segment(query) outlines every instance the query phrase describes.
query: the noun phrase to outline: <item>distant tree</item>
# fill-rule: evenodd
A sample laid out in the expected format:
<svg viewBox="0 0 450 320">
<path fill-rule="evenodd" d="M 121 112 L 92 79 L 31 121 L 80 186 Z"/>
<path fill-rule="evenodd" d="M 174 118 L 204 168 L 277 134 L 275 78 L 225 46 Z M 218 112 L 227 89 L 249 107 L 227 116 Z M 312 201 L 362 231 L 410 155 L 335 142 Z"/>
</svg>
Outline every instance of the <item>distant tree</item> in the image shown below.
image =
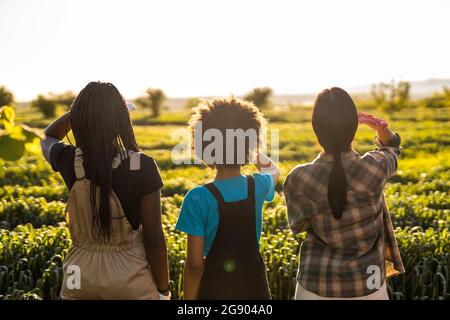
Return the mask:
<svg viewBox="0 0 450 320">
<path fill-rule="evenodd" d="M 410 92 L 411 86 L 409 82 L 405 81 L 400 81 L 397 85 L 397 87 L 394 86 L 394 88 L 393 92 L 391 96 L 391 99 L 396 108 L 401 108 L 409 106 L 410 102 Z"/>
<path fill-rule="evenodd" d="M 147 96 L 141 96 L 134 99 L 133 102 L 137 107 L 142 108 L 147 108 L 149 107 L 148 98 Z"/>
<path fill-rule="evenodd" d="M 396 84 L 393 80 L 390 84 L 382 83 L 372 86 L 371 95 L 374 102 L 377 107 L 383 110 L 388 111 L 392 111 L 399 110 L 410 105 L 410 83 L 405 81 L 401 81 Z"/>
<path fill-rule="evenodd" d="M 388 102 L 387 101 L 387 92 L 389 88 L 389 85 L 382 82 L 377 85 L 372 85 L 371 92 L 371 96 L 375 106 L 381 109 L 385 109 Z"/>
<path fill-rule="evenodd" d="M 5 86 L 0 86 L 0 108 L 1 106 L 12 105 L 14 102 L 14 96 L 12 92 L 8 90 Z"/>
<path fill-rule="evenodd" d="M 419 104 L 424 107 L 433 109 L 450 107 L 450 90 L 448 87 L 444 87 L 442 92 L 438 92 L 434 93 L 429 97 L 423 99 Z"/>
<path fill-rule="evenodd" d="M 192 97 L 187 100 L 185 104 L 185 109 L 191 110 L 192 109 L 198 106 L 201 101 L 201 99 L 196 97 Z"/>
<path fill-rule="evenodd" d="M 76 94 L 74 92 L 70 91 L 68 91 L 58 94 L 53 94 L 51 95 L 51 99 L 55 101 L 55 103 L 63 106 L 67 109 L 70 108 L 70 107 L 72 103 L 75 99 L 76 98 Z"/>
<path fill-rule="evenodd" d="M 268 108 L 271 104 L 270 99 L 273 93 L 272 89 L 268 87 L 262 87 L 260 88 L 255 88 L 244 96 L 244 100 L 250 101 L 254 103 L 257 106 L 262 109 L 264 108 Z"/>
<path fill-rule="evenodd" d="M 163 104 L 167 97 L 163 91 L 163 90 L 155 88 L 149 88 L 146 90 L 148 105 L 152 112 L 152 116 L 154 117 L 158 117 L 162 108 Z"/>
<path fill-rule="evenodd" d="M 36 99 L 31 102 L 32 107 L 36 108 L 43 114 L 45 118 L 49 118 L 54 117 L 56 113 L 57 103 L 56 101 L 50 98 L 43 95 L 39 95 Z"/>
</svg>

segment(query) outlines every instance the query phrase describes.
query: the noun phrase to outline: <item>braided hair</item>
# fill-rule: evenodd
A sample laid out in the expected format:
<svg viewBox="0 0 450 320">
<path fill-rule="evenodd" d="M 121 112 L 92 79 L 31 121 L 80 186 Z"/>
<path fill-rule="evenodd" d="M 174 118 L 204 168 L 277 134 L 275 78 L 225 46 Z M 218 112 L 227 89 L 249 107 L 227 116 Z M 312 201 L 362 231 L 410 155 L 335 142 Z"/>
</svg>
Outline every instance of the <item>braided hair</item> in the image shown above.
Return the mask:
<svg viewBox="0 0 450 320">
<path fill-rule="evenodd" d="M 139 151 L 131 123 L 130 116 L 124 98 L 113 84 L 101 82 L 90 82 L 78 95 L 71 106 L 70 119 L 73 133 L 77 146 L 82 150 L 86 177 L 91 181 L 91 201 L 93 212 L 93 229 L 100 238 L 107 242 L 111 235 L 111 218 L 109 197 L 112 189 L 112 158 L 119 153 L 123 160 L 127 155 L 126 150 Z M 100 192 L 98 197 L 97 188 Z"/>
</svg>

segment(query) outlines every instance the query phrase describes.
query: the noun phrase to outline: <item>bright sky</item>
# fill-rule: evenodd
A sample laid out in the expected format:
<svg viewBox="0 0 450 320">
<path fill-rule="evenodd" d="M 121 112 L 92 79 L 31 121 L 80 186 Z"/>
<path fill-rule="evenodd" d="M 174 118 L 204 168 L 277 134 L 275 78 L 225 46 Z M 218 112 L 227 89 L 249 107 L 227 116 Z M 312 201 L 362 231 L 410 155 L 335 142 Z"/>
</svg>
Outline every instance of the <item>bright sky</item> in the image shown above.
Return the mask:
<svg viewBox="0 0 450 320">
<path fill-rule="evenodd" d="M 394 79 L 419 80 L 434 77 L 450 77 L 450 42 L 448 38 L 450 30 L 450 0 L 379 0 L 375 1 L 351 0 L 195 0 L 123 1 L 103 0 L 0 0 L 0 85 L 5 85 L 14 92 L 18 100 L 29 99 L 40 93 L 70 90 L 79 91 L 91 80 L 112 81 L 127 98 L 139 96 L 149 86 L 162 88 L 170 97 L 241 94 L 256 86 L 270 86 L 279 94 L 314 92 L 324 87 L 338 85 L 344 88 Z"/>
</svg>

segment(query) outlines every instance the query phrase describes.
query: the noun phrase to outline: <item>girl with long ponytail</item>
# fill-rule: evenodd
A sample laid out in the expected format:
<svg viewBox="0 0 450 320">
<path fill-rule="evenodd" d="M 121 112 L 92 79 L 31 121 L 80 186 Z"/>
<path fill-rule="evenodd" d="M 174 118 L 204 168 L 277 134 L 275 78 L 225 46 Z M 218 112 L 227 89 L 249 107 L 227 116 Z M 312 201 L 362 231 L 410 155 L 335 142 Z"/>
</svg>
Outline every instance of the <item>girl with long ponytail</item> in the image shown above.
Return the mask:
<svg viewBox="0 0 450 320">
<path fill-rule="evenodd" d="M 405 272 L 394 236 L 392 225 L 383 194 L 384 185 L 397 169 L 397 158 L 400 152 L 400 136 L 391 131 L 384 120 L 357 111 L 355 104 L 349 94 L 342 89 L 334 87 L 323 91 L 316 98 L 312 118 L 313 129 L 323 150 L 313 162 L 295 167 L 286 178 L 283 189 L 286 201 L 289 226 L 295 234 L 307 230 L 307 236 L 301 247 L 299 270 L 297 280 L 296 299 L 388 299 L 385 278 Z M 359 123 L 367 124 L 377 132 L 374 141 L 378 148 L 360 156 L 351 146 Z"/>
</svg>

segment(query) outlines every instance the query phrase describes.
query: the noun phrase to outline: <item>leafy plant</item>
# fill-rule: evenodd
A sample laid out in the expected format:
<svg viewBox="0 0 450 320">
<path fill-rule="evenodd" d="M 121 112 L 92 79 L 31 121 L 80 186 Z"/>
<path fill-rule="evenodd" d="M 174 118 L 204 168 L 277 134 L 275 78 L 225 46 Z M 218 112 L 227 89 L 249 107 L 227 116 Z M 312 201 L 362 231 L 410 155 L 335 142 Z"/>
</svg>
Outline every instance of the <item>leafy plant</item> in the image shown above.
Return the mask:
<svg viewBox="0 0 450 320">
<path fill-rule="evenodd" d="M 163 90 L 155 88 L 148 88 L 146 91 L 146 97 L 141 98 L 138 100 L 138 104 L 139 103 L 145 107 L 149 107 L 150 108 L 152 113 L 152 117 L 158 117 L 162 108 L 163 104 L 167 97 L 166 96 Z"/>
<path fill-rule="evenodd" d="M 432 96 L 424 98 L 421 102 L 420 100 L 419 104 L 426 108 L 435 109 L 446 108 L 450 107 L 450 88 L 444 87 L 442 91 L 443 92 L 438 92 L 433 94 Z"/>
<path fill-rule="evenodd" d="M 267 108 L 271 105 L 270 99 L 273 94 L 273 90 L 271 88 L 267 87 L 262 87 L 260 88 L 256 88 L 252 89 L 252 91 L 246 94 L 243 99 L 252 102 L 258 107 L 262 109 Z"/>
<path fill-rule="evenodd" d="M 53 94 L 51 95 L 51 99 L 58 105 L 60 105 L 67 109 L 69 109 L 72 103 L 75 99 L 76 98 L 76 94 L 74 92 L 70 91 L 68 91 L 61 93 L 57 94 Z"/>
<path fill-rule="evenodd" d="M 393 81 L 389 84 L 381 82 L 380 84 L 372 86 L 371 95 L 374 102 L 377 107 L 383 110 L 388 111 L 392 111 L 399 110 L 410 105 L 410 83 L 405 81 L 401 81 L 397 83 Z"/>
<path fill-rule="evenodd" d="M 13 108 L 7 106 L 0 108 L 0 158 L 11 161 L 19 160 L 25 152 L 25 144 L 31 142 L 36 138 L 40 137 L 39 133 L 25 125 L 19 125 L 15 123 L 15 113 Z M 0 177 L 4 176 L 4 171 L 2 166 L 0 164 Z"/>
<path fill-rule="evenodd" d="M 0 107 L 4 106 L 11 105 L 14 103 L 14 96 L 12 92 L 8 90 L 5 86 L 0 86 Z"/>
<path fill-rule="evenodd" d="M 190 98 L 186 101 L 185 108 L 185 109 L 190 110 L 198 106 L 201 101 L 201 99 L 196 97 L 192 97 L 194 98 Z"/>
<path fill-rule="evenodd" d="M 397 173 L 386 186 L 385 192 L 406 273 L 388 280 L 388 292 L 391 299 L 450 299 L 450 200 L 450 140 L 447 108 L 441 108 L 424 121 L 414 123 L 415 115 L 410 109 L 402 111 L 396 120 L 392 119 L 389 124 L 402 135 L 403 148 Z M 40 154 L 29 152 L 19 160 L 14 162 L 1 160 L 0 166 L 4 167 L 4 175 L 0 182 L 0 299 L 58 299 L 63 274 L 62 266 L 71 242 L 64 215 L 68 192 L 61 177 L 55 174 Z M 261 252 L 267 266 L 270 289 L 274 299 L 291 299 L 295 292 L 295 281 L 298 264 L 298 252 L 306 233 L 295 236 L 288 230 L 284 199 L 281 193 L 282 182 L 290 170 L 298 164 L 313 159 L 320 151 L 309 123 L 303 122 L 290 123 L 290 113 L 281 118 L 276 109 L 270 111 L 273 117 L 279 117 L 279 121 L 269 126 L 280 131 L 279 147 L 281 176 L 273 202 L 265 204 L 263 215 L 263 232 L 261 238 Z M 142 151 L 156 158 L 164 182 L 162 206 L 162 221 L 168 247 L 173 297 L 182 298 L 183 269 L 186 257 L 186 235 L 176 230 L 175 226 L 184 194 L 190 189 L 213 179 L 214 172 L 203 167 L 189 165 L 175 166 L 171 160 L 170 150 L 177 142 L 171 139 L 172 132 L 182 126 L 156 125 L 136 126 L 135 133 Z M 361 127 L 357 133 L 354 146 L 358 152 L 363 153 L 373 149 L 373 131 Z M 254 168 L 244 167 L 244 174 L 254 172 Z M 6 118 L 11 118 L 11 114 L 1 116 Z"/>
<path fill-rule="evenodd" d="M 57 106 L 57 102 L 50 97 L 47 97 L 43 95 L 39 95 L 36 99 L 31 102 L 32 107 L 36 108 L 37 109 L 42 113 L 45 118 L 50 118 L 55 117 L 56 113 Z"/>
</svg>

